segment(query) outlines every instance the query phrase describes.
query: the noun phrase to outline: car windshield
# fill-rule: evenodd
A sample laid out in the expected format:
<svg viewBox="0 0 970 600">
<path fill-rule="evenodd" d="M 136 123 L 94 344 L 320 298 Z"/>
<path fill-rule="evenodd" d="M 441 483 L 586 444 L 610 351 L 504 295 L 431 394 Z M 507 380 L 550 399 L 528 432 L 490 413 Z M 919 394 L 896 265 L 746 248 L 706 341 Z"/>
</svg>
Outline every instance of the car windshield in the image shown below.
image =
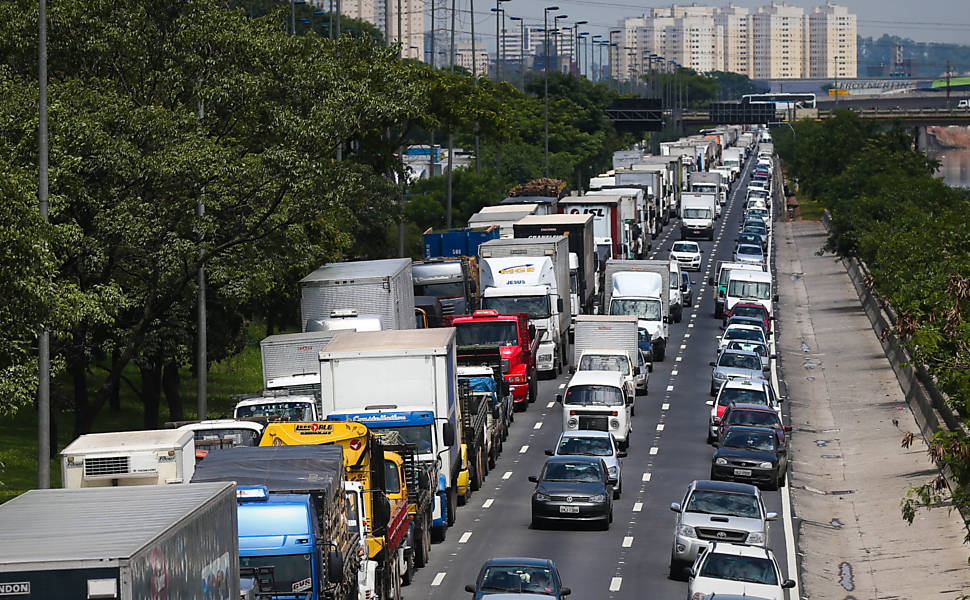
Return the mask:
<svg viewBox="0 0 970 600">
<path fill-rule="evenodd" d="M 612 456 L 613 452 L 612 443 L 608 437 L 602 437 L 564 436 L 561 440 L 556 453 L 562 455 Z"/>
<path fill-rule="evenodd" d="M 596 385 L 578 385 L 569 388 L 566 393 L 564 404 L 570 405 L 591 406 L 622 406 L 624 402 L 622 391 L 618 388 L 610 386 Z"/>
<path fill-rule="evenodd" d="M 293 555 L 265 556 L 239 556 L 240 567 L 273 567 L 273 591 L 291 594 L 298 592 L 310 592 L 312 588 L 312 575 L 311 571 L 312 559 L 310 554 L 297 554 Z M 217 578 L 223 574 L 213 572 L 208 575 L 207 581 L 211 580 L 212 588 L 218 588 Z M 226 572 L 224 576 L 228 577 L 230 573 Z"/>
<path fill-rule="evenodd" d="M 674 252 L 695 253 L 699 253 L 699 248 L 696 243 L 688 242 L 675 242 L 672 249 Z"/>
<path fill-rule="evenodd" d="M 774 451 L 777 439 L 777 435 L 772 431 L 734 430 L 728 429 L 720 446 L 727 447 L 765 451 Z"/>
<path fill-rule="evenodd" d="M 709 490 L 695 490 L 691 495 L 684 510 L 688 512 L 734 516 L 746 518 L 760 518 L 761 513 L 757 497 L 753 495 Z"/>
<path fill-rule="evenodd" d="M 749 352 L 756 352 L 762 357 L 767 356 L 767 350 L 764 344 L 754 342 L 734 340 L 730 342 L 726 347 L 727 350 L 737 350 Z"/>
<path fill-rule="evenodd" d="M 760 257 L 763 255 L 760 245 L 759 246 L 751 245 L 740 245 L 737 251 L 737 254 L 742 255 L 752 255 Z"/>
<path fill-rule="evenodd" d="M 767 410 L 736 410 L 731 412 L 725 420 L 725 425 L 763 426 L 777 429 L 781 427 L 781 422 L 776 412 Z"/>
<path fill-rule="evenodd" d="M 248 429 L 238 429 L 226 428 L 224 429 L 207 429 L 194 431 L 195 444 L 196 448 L 216 449 L 243 446 L 249 447 L 258 446 L 261 435 L 259 431 Z"/>
<path fill-rule="evenodd" d="M 305 422 L 314 420 L 313 415 L 313 405 L 309 402 L 269 402 L 267 403 L 250 405 L 237 407 L 234 415 L 236 418 L 259 417 L 275 417 L 281 420 L 288 421 L 298 421 Z"/>
<path fill-rule="evenodd" d="M 743 225 L 743 229 L 749 229 L 756 232 L 760 233 L 764 233 L 768 230 L 763 220 L 759 217 L 750 217 L 745 220 Z"/>
<path fill-rule="evenodd" d="M 432 431 L 430 425 L 405 426 L 397 427 L 379 427 L 374 424 L 368 424 L 369 428 L 382 432 L 396 432 L 400 437 L 402 444 L 415 444 L 418 454 L 424 454 L 432 451 Z"/>
<path fill-rule="evenodd" d="M 597 464 L 590 462 L 563 462 L 557 461 L 547 463 L 541 478 L 544 481 L 565 481 L 588 482 L 596 482 L 601 481 L 601 473 Z"/>
<path fill-rule="evenodd" d="M 621 299 L 613 298 L 610 304 L 610 315 L 629 315 L 636 316 L 638 319 L 650 321 L 661 321 L 661 303 L 657 300 L 648 300 Z"/>
<path fill-rule="evenodd" d="M 531 593 L 552 595 L 555 591 L 555 583 L 550 569 L 541 567 L 515 566 L 503 566 L 488 567 L 481 578 L 480 589 L 482 590 L 518 593 Z"/>
<path fill-rule="evenodd" d="M 751 208 L 748 212 L 749 214 L 761 216 L 767 216 L 767 210 L 766 210 L 762 208 Z"/>
<path fill-rule="evenodd" d="M 440 298 L 458 298 L 464 296 L 464 282 L 448 282 L 446 283 L 438 283 L 422 285 L 415 285 L 415 295 L 426 296 L 432 296 Z"/>
<path fill-rule="evenodd" d="M 765 342 L 763 330 L 759 328 L 735 327 L 729 327 L 724 334 L 724 340 L 741 340 Z"/>
<path fill-rule="evenodd" d="M 770 559 L 750 556 L 738 556 L 730 554 L 710 553 L 704 563 L 699 574 L 702 577 L 754 583 L 768 585 L 778 585 L 778 580 L 774 565 Z"/>
<path fill-rule="evenodd" d="M 581 357 L 578 369 L 580 371 L 615 371 L 626 375 L 630 375 L 630 366 L 629 359 L 625 356 L 611 355 L 585 354 Z"/>
<path fill-rule="evenodd" d="M 684 218 L 689 219 L 709 219 L 711 216 L 710 210 L 705 208 L 684 208 Z"/>
<path fill-rule="evenodd" d="M 455 324 L 456 332 L 456 346 L 512 346 L 518 344 L 517 321 L 492 321 L 490 322 L 460 322 Z"/>
<path fill-rule="evenodd" d="M 732 403 L 736 403 L 768 405 L 768 400 L 763 390 L 759 389 L 731 388 L 724 388 L 718 399 L 719 406 L 726 406 Z"/>
<path fill-rule="evenodd" d="M 771 293 L 771 287 L 770 282 L 763 282 L 739 280 L 731 280 L 729 284 L 728 294 L 733 297 L 750 298 L 762 300 L 766 300 L 770 299 Z"/>
<path fill-rule="evenodd" d="M 508 314 L 527 313 L 530 319 L 544 319 L 550 316 L 551 310 L 548 296 L 524 296 L 490 297 L 487 296 L 482 299 L 484 308 L 497 310 L 501 314 Z"/>
<path fill-rule="evenodd" d="M 759 357 L 727 351 L 721 354 L 717 364 L 718 367 L 757 370 L 761 370 L 761 362 Z"/>
</svg>

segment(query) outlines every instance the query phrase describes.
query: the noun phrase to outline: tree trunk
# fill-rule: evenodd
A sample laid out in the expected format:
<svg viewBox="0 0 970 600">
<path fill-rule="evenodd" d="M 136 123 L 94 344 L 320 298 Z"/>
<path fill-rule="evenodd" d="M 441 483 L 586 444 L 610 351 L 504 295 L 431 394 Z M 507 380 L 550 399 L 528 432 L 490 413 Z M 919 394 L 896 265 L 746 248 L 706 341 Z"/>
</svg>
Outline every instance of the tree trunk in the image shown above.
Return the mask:
<svg viewBox="0 0 970 600">
<path fill-rule="evenodd" d="M 177 363 L 170 362 L 165 365 L 162 375 L 162 387 L 167 401 L 169 413 L 169 420 L 174 421 L 180 421 L 184 419 L 183 405 L 179 390 L 179 368 Z"/>
<path fill-rule="evenodd" d="M 120 386 L 114 386 L 110 391 L 109 403 L 111 411 L 118 414 L 121 410 L 120 401 Z M 117 348 L 112 351 L 111 360 L 112 370 L 116 370 L 120 357 L 118 349 Z"/>
<path fill-rule="evenodd" d="M 266 313 L 265 317 L 266 319 L 266 337 L 273 335 L 275 330 L 276 314 L 275 308 L 270 308 Z"/>
<path fill-rule="evenodd" d="M 162 369 L 159 363 L 152 362 L 145 365 L 140 365 L 139 368 L 141 374 L 142 388 L 142 398 L 144 409 L 143 427 L 147 429 L 157 429 L 159 426 L 159 410 L 161 398 L 162 382 Z"/>
</svg>

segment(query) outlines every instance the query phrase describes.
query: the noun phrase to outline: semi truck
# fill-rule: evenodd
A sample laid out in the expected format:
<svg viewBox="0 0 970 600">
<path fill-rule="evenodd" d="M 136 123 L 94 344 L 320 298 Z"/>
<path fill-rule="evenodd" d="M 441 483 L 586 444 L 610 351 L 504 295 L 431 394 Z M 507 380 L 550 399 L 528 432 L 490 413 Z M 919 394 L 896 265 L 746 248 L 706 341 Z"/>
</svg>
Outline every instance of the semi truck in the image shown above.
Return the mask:
<svg viewBox="0 0 970 600">
<path fill-rule="evenodd" d="M 414 329 L 414 296 L 411 260 L 406 258 L 389 259 L 325 264 L 300 280 L 302 330 L 307 332 L 307 325 L 310 320 L 328 317 L 335 311 L 353 309 L 361 313 L 376 314 L 381 318 L 382 329 Z"/>
<path fill-rule="evenodd" d="M 194 436 L 191 431 L 169 429 L 157 430 L 85 434 L 73 441 L 61 452 L 62 482 L 65 488 L 156 485 L 188 483 L 194 471 L 196 461 Z"/>
<path fill-rule="evenodd" d="M 469 316 L 454 319 L 452 324 L 456 331 L 456 339 L 459 363 L 494 365 L 497 358 L 503 376 L 510 389 L 514 410 L 524 410 L 537 398 L 537 376 L 536 359 L 539 343 L 534 325 L 530 325 L 528 313 L 502 314 L 495 310 L 482 309 Z"/>
<path fill-rule="evenodd" d="M 649 232 L 652 239 L 656 239 L 663 227 L 669 220 L 668 213 L 672 195 L 668 191 L 669 183 L 665 180 L 666 167 L 654 165 L 651 169 L 617 171 L 615 175 L 616 185 L 621 188 L 638 188 L 642 190 L 651 213 L 648 217 L 651 225 Z"/>
<path fill-rule="evenodd" d="M 462 467 L 459 399 L 457 389 L 455 332 L 452 327 L 406 331 L 346 332 L 338 334 L 320 354 L 321 392 L 324 416 L 327 420 L 360 422 L 376 433 L 396 432 L 403 441 L 417 446 L 419 461 L 432 472 L 435 491 L 431 532 L 436 539 L 443 540 L 448 526 L 454 525 L 457 502 L 457 480 Z"/>
<path fill-rule="evenodd" d="M 608 258 L 637 259 L 644 257 L 651 246 L 650 240 L 646 230 L 646 220 L 644 216 L 644 208 L 637 195 L 629 194 L 610 194 L 603 190 L 599 193 L 563 199 L 560 203 L 560 207 L 564 214 L 589 214 L 593 216 L 594 243 L 597 249 L 604 245 L 609 247 Z"/>
<path fill-rule="evenodd" d="M 682 240 L 692 237 L 699 237 L 714 240 L 717 197 L 714 193 L 685 192 L 682 197 L 681 211 L 680 238 Z"/>
<path fill-rule="evenodd" d="M 502 314 L 528 313 L 540 340 L 536 359 L 537 369 L 547 375 L 553 375 L 566 366 L 570 315 L 565 305 L 569 297 L 568 243 L 564 236 L 555 237 L 496 240 L 481 245 L 479 262 L 483 308 L 493 309 Z"/>
<path fill-rule="evenodd" d="M 358 598 L 360 558 L 358 530 L 349 526 L 347 520 L 343 453 L 339 446 L 272 446 L 268 447 L 239 447 L 213 452 L 200 462 L 193 478 L 193 487 L 199 483 L 232 481 L 236 483 L 236 509 L 238 529 L 240 567 L 249 568 L 273 567 L 275 598 L 293 598 L 299 595 L 308 600 L 354 600 Z"/>
<path fill-rule="evenodd" d="M 683 163 L 678 155 L 661 156 L 657 155 L 646 155 L 630 168 L 634 170 L 647 170 L 653 167 L 661 167 L 664 171 L 664 180 L 668 197 L 667 202 L 667 213 L 663 216 L 665 226 L 670 218 L 677 216 L 679 210 L 680 196 L 686 185 L 686 171 Z"/>
<path fill-rule="evenodd" d="M 527 216 L 514 225 L 515 237 L 524 239 L 557 236 L 565 236 L 568 243 L 568 252 L 576 255 L 578 264 L 577 279 L 575 283 L 570 282 L 570 290 L 578 294 L 581 313 L 591 313 L 596 288 L 595 277 L 597 266 L 592 214 L 558 214 L 545 216 Z"/>
<path fill-rule="evenodd" d="M 485 426 L 485 458 L 482 471 L 483 475 L 487 475 L 488 471 L 493 468 L 502 450 L 504 441 L 507 437 L 512 415 L 512 403 L 508 388 L 501 374 L 501 358 L 496 365 L 480 364 L 461 364 L 462 357 L 459 353 L 458 377 L 460 381 L 468 384 L 470 394 L 476 395 L 487 407 Z"/>
<path fill-rule="evenodd" d="M 410 581 L 414 566 L 414 551 L 405 552 L 410 529 L 403 460 L 400 455 L 385 450 L 380 437 L 372 434 L 364 424 L 352 422 L 315 422 L 311 423 L 270 423 L 267 428 L 260 446 L 315 445 L 338 445 L 342 448 L 346 480 L 359 483 L 363 486 L 364 495 L 362 507 L 367 525 L 365 530 L 368 560 L 374 562 L 374 578 L 365 577 L 362 587 L 377 593 L 379 598 L 388 598 L 402 579 Z M 426 531 L 417 530 L 418 545 L 429 537 Z M 418 527 L 427 524 L 422 513 Z M 423 555 L 429 550 L 423 547 L 417 549 Z"/>
<path fill-rule="evenodd" d="M 239 567 L 234 485 L 228 482 L 203 485 L 158 486 L 31 490 L 0 506 L 0 528 L 5 543 L 0 544 L 0 595 L 5 597 L 74 600 L 97 598 L 140 600 L 152 598 L 239 598 Z"/>
<path fill-rule="evenodd" d="M 664 273 L 659 271 L 653 263 L 664 261 L 628 261 L 614 260 L 608 262 L 606 268 L 606 281 L 603 306 L 605 315 L 632 315 L 637 317 L 639 329 L 650 334 L 653 360 L 660 362 L 664 360 L 666 347 L 669 336 L 669 305 L 665 291 L 669 285 L 669 270 Z"/>
<path fill-rule="evenodd" d="M 414 285 L 414 296 L 432 296 L 439 300 L 443 315 L 463 315 L 474 311 L 477 306 L 477 267 L 474 263 L 474 257 L 461 256 L 453 258 L 429 258 L 412 264 L 412 273 Z"/>
</svg>

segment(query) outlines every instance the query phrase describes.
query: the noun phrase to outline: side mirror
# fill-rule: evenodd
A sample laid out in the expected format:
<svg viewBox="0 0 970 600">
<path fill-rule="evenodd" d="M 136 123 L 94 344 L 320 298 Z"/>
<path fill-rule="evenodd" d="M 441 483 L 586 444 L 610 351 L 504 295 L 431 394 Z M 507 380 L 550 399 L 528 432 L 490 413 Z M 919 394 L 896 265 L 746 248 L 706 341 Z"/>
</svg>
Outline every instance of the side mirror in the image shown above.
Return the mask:
<svg viewBox="0 0 970 600">
<path fill-rule="evenodd" d="M 768 521 L 772 521 L 777 520 L 778 516 L 779 515 L 775 512 L 767 512 L 766 515 L 765 520 Z"/>
<path fill-rule="evenodd" d="M 704 403 L 708 406 L 714 407 L 714 401 L 712 400 L 708 400 Z"/>
<path fill-rule="evenodd" d="M 544 452 L 546 456 L 554 456 L 554 454 L 553 450 L 549 449 L 546 449 Z"/>
<path fill-rule="evenodd" d="M 715 362 L 714 361 L 710 361 L 709 364 L 709 366 L 713 367 L 715 366 Z"/>
<path fill-rule="evenodd" d="M 786 579 L 783 583 L 781 587 L 784 589 L 789 589 L 794 588 L 796 584 L 794 580 L 790 579 Z"/>
<path fill-rule="evenodd" d="M 390 520 L 391 512 L 391 507 L 390 502 L 386 494 L 382 493 L 378 493 L 374 499 L 374 508 L 375 512 L 374 519 L 374 529 L 386 529 Z"/>
<path fill-rule="evenodd" d="M 684 574 L 688 576 L 689 577 L 694 577 L 695 573 L 693 569 L 693 567 L 685 567 L 683 570 Z"/>
<path fill-rule="evenodd" d="M 455 431 L 454 427 L 450 421 L 446 421 L 443 425 L 443 442 L 444 446 L 449 447 L 454 446 L 455 442 Z"/>
<path fill-rule="evenodd" d="M 560 595 L 562 596 L 566 596 L 571 594 L 571 588 L 567 587 L 561 587 L 560 590 Z"/>
<path fill-rule="evenodd" d="M 670 510 L 677 513 L 680 513 L 682 509 L 680 504 L 678 503 L 671 503 L 669 506 Z"/>
<path fill-rule="evenodd" d="M 557 394 L 555 397 L 555 401 L 560 404 L 564 403 L 563 402 L 563 397 L 561 394 Z"/>
<path fill-rule="evenodd" d="M 333 584 L 338 584 L 343 581 L 344 561 L 343 556 L 339 550 L 329 550 L 327 557 L 327 562 L 326 575 L 327 581 Z"/>
<path fill-rule="evenodd" d="M 471 584 L 466 584 L 463 589 L 467 592 L 475 594 L 476 590 L 475 586 Z"/>
<path fill-rule="evenodd" d="M 625 458 L 628 456 L 628 452 L 626 451 L 617 451 L 617 453 L 616 454 L 618 458 Z"/>
<path fill-rule="evenodd" d="M 528 479 L 529 482 L 536 483 L 538 482 L 538 477 L 536 476 L 529 476 Z"/>
<path fill-rule="evenodd" d="M 634 374 L 638 376 L 643 374 L 642 369 L 640 366 L 638 366 L 634 368 Z"/>
<path fill-rule="evenodd" d="M 570 366 L 569 368 L 569 372 L 571 375 L 576 373 L 577 368 L 575 367 L 577 366 Z"/>
<path fill-rule="evenodd" d="M 628 406 L 632 406 L 634 403 L 634 399 L 631 397 L 627 397 L 626 401 L 626 405 Z"/>
<path fill-rule="evenodd" d="M 665 315 L 662 320 L 665 323 L 669 323 L 669 317 Z"/>
</svg>

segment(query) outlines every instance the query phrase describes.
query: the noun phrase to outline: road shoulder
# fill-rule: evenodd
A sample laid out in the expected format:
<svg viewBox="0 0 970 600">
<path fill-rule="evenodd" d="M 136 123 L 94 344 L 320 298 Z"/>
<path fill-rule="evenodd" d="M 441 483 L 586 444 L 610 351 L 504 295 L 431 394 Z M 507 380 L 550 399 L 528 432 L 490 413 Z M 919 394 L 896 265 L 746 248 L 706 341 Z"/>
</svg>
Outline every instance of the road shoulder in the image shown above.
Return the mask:
<svg viewBox="0 0 970 600">
<path fill-rule="evenodd" d="M 900 503 L 911 484 L 924 482 L 935 475 L 921 442 L 906 450 L 899 443 L 906 431 L 920 436 L 918 427 L 842 263 L 830 255 L 815 255 L 826 239 L 823 227 L 815 221 L 777 222 L 776 268 L 781 305 L 777 346 L 790 399 L 793 439 L 792 501 L 797 519 L 802 598 L 956 598 L 970 588 L 969 549 L 962 544 L 965 531 L 958 513 L 944 510 L 920 511 L 911 527 L 901 518 Z"/>
</svg>

